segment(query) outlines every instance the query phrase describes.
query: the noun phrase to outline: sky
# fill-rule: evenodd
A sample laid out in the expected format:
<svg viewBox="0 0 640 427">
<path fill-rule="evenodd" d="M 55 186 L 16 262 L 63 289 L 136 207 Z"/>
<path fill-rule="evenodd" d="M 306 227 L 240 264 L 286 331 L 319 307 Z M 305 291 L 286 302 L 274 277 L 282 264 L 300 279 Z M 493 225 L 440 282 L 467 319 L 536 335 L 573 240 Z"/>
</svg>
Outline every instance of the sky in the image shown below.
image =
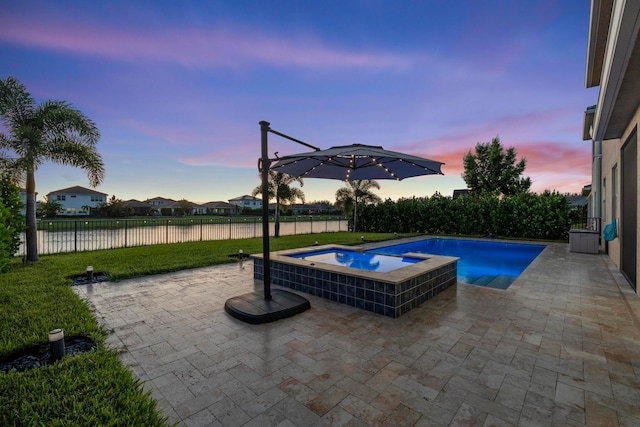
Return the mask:
<svg viewBox="0 0 640 427">
<path fill-rule="evenodd" d="M 249 193 L 259 184 L 260 120 L 270 121 L 272 129 L 321 148 L 356 143 L 374 145 L 443 162 L 443 175 L 380 182 L 380 198 L 421 197 L 467 188 L 462 178 L 464 154 L 497 136 L 505 147 L 512 147 L 528 162 L 524 175 L 532 178 L 532 191 L 579 192 L 591 179 L 591 143 L 581 140 L 583 112 L 597 101 L 597 88 L 585 89 L 584 80 L 590 4 L 583 1 L 442 0 L 204 1 L 0 1 L 0 78 L 16 77 L 39 103 L 49 99 L 68 101 L 94 121 L 102 133 L 97 148 L 105 162 L 106 178 L 96 190 L 123 200 L 162 197 L 195 202 L 223 201 Z M 45 162 L 36 172 L 38 199 L 50 192 L 77 185 L 90 187 L 83 170 Z M 338 180 L 306 179 L 303 188 L 307 201 L 335 199 L 335 192 L 346 184 Z M 270 134 L 269 153 L 283 155 L 309 151 L 306 147 Z"/>
</svg>

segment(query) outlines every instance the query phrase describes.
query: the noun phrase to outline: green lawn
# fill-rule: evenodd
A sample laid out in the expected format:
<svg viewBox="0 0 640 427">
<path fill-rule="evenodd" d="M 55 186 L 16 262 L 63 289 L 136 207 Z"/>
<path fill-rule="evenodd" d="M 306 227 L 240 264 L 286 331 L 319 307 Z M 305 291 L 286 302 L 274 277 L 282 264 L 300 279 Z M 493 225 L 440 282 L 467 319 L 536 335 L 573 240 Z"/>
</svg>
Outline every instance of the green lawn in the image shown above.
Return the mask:
<svg viewBox="0 0 640 427">
<path fill-rule="evenodd" d="M 240 249 L 246 254 L 262 252 L 262 239 L 254 239 L 184 243 L 42 256 L 40 262 L 23 265 L 18 257 L 13 260 L 10 271 L 0 275 L 0 359 L 31 345 L 47 343 L 49 330 L 62 327 L 66 336 L 90 335 L 98 344 L 96 351 L 73 357 L 68 357 L 55 364 L 22 373 L 0 374 L 0 425 L 36 425 L 59 426 L 95 425 L 116 426 L 128 425 L 163 426 L 168 424 L 156 410 L 154 400 L 142 391 L 141 385 L 119 361 L 115 352 L 104 347 L 106 332 L 100 328 L 88 306 L 72 291 L 69 276 L 84 274 L 87 265 L 92 265 L 95 272 L 106 272 L 111 281 L 232 262 Z M 364 234 L 366 241 L 380 241 L 395 238 L 391 233 L 358 233 L 340 232 L 333 233 L 286 236 L 271 240 L 271 251 L 312 245 L 316 240 L 321 244 L 335 243 L 351 245 L 360 243 L 360 236 Z"/>
</svg>

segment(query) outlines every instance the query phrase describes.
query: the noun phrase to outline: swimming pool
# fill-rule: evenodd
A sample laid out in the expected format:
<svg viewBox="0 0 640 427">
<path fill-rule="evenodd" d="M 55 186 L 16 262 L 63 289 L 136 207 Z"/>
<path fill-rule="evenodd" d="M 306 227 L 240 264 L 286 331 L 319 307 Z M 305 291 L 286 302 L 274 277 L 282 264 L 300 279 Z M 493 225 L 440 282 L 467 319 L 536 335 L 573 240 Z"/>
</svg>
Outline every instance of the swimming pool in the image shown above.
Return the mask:
<svg viewBox="0 0 640 427">
<path fill-rule="evenodd" d="M 380 254 L 358 252 L 349 250 L 329 249 L 293 254 L 290 256 L 295 258 L 358 269 L 361 270 L 381 272 L 388 272 L 425 260 L 416 258 L 392 256 Z"/>
<path fill-rule="evenodd" d="M 452 256 L 459 257 L 458 266 L 458 282 L 503 289 L 508 288 L 513 282 L 542 251 L 547 246 L 538 244 L 524 244 L 439 238 L 433 238 L 412 242 L 366 250 L 370 253 L 400 256 L 409 252 Z"/>
</svg>

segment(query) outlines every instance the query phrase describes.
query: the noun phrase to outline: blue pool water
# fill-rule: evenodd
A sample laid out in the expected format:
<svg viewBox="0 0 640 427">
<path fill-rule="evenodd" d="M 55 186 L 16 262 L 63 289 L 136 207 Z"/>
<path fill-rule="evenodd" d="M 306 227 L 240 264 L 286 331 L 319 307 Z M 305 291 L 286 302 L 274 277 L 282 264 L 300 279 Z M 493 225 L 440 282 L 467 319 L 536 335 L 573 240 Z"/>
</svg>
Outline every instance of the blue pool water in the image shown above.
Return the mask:
<svg viewBox="0 0 640 427">
<path fill-rule="evenodd" d="M 323 263 L 348 267 L 363 270 L 381 272 L 387 272 L 425 260 L 423 259 L 388 255 L 368 253 L 362 253 L 354 251 L 334 249 L 323 250 L 294 254 L 288 256 L 296 258 Z"/>
<path fill-rule="evenodd" d="M 411 252 L 459 257 L 458 266 L 458 282 L 506 289 L 544 249 L 546 245 L 506 243 L 438 238 L 433 238 L 414 242 L 384 247 L 368 251 L 370 253 L 401 256 L 406 253 Z"/>
</svg>

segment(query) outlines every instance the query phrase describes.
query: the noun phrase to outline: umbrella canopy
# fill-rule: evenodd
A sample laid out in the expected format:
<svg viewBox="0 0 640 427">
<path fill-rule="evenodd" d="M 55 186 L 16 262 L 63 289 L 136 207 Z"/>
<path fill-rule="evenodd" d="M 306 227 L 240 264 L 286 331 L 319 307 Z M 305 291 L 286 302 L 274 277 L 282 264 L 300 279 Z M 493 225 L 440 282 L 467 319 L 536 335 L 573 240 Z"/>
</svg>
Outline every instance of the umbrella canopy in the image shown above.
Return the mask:
<svg viewBox="0 0 640 427">
<path fill-rule="evenodd" d="M 401 180 L 411 177 L 435 174 L 442 174 L 441 167 L 444 163 L 424 158 L 383 149 L 381 146 L 372 146 L 360 144 L 354 144 L 345 146 L 336 146 L 328 149 L 291 155 L 275 159 L 270 167 L 271 170 L 284 173 L 296 177 L 333 179 L 350 181 L 359 180 L 375 180 L 386 179 Z"/>
</svg>

